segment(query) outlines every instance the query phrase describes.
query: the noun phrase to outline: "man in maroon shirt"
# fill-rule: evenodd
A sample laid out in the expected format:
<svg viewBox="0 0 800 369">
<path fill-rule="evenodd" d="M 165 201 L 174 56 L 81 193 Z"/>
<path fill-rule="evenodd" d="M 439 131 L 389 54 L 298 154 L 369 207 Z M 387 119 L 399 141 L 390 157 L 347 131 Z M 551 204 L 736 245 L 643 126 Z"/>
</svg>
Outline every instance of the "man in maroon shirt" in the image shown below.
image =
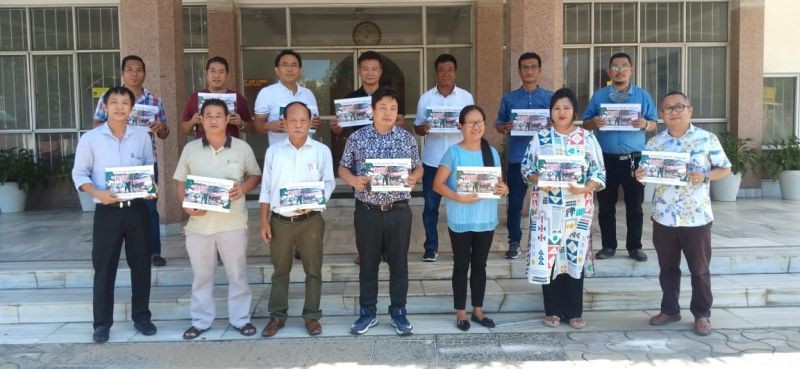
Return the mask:
<svg viewBox="0 0 800 369">
<path fill-rule="evenodd" d="M 252 118 L 247 106 L 247 101 L 242 95 L 233 90 L 228 89 L 226 85 L 229 71 L 228 62 L 222 57 L 218 56 L 214 56 L 207 61 L 205 72 L 205 78 L 207 83 L 207 87 L 191 94 L 187 102 L 181 119 L 180 128 L 181 133 L 185 135 L 190 133 L 194 127 L 196 138 L 204 138 L 204 134 L 200 120 L 198 98 L 198 93 L 235 94 L 236 98 L 235 108 L 235 112 L 231 111 L 228 125 L 226 130 L 228 135 L 239 138 L 241 133 L 251 122 Z"/>
</svg>

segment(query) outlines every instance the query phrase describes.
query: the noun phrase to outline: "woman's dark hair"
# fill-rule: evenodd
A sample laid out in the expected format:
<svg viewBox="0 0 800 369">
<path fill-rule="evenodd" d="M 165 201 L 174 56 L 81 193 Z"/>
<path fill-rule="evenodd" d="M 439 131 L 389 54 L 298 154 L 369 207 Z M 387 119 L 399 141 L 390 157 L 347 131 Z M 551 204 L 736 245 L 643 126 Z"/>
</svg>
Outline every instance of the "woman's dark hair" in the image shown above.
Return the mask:
<svg viewBox="0 0 800 369">
<path fill-rule="evenodd" d="M 486 139 L 482 137 L 481 140 L 481 150 L 483 162 L 483 165 L 487 167 L 494 166 L 496 164 L 493 157 L 490 145 Z M 486 118 L 486 114 L 482 108 L 476 105 L 469 105 L 464 107 L 461 111 L 459 115 L 459 124 L 463 126 L 466 122 L 466 115 L 474 111 L 478 111 L 481 115 L 485 123 Z"/>
<path fill-rule="evenodd" d="M 386 97 L 394 98 L 398 103 L 399 107 L 399 103 L 400 95 L 398 91 L 390 87 L 382 87 L 377 90 L 372 96 L 372 100 L 371 105 L 373 109 L 375 109 L 377 102 Z"/>
<path fill-rule="evenodd" d="M 102 98 L 103 104 L 107 104 L 107 103 L 111 94 L 123 95 L 128 96 L 130 100 L 132 106 L 134 105 L 136 100 L 133 92 L 129 89 L 123 86 L 116 86 L 109 89 L 104 93 Z"/>
<path fill-rule="evenodd" d="M 229 112 L 228 107 L 226 103 L 220 99 L 212 98 L 213 99 L 208 99 L 204 101 L 201 107 L 200 112 L 201 117 L 208 106 L 217 106 L 222 107 L 226 116 L 230 113 Z"/>
<path fill-rule="evenodd" d="M 571 89 L 567 88 L 562 88 L 558 90 L 553 94 L 549 107 L 549 109 L 551 112 L 554 106 L 557 101 L 563 98 L 567 98 L 573 106 L 573 121 L 577 119 L 577 99 L 574 93 Z"/>
<path fill-rule="evenodd" d="M 226 72 L 228 72 L 229 71 L 229 67 L 228 63 L 226 59 L 220 56 L 216 56 L 209 58 L 206 64 L 205 71 L 208 71 L 212 63 L 218 63 L 222 64 L 225 68 Z"/>
</svg>

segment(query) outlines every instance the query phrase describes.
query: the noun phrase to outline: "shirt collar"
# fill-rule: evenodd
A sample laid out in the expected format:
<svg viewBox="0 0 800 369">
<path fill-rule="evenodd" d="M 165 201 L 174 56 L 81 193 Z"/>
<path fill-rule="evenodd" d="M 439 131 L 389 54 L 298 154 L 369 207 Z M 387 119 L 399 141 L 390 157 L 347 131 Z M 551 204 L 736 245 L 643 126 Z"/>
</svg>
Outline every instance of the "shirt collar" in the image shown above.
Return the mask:
<svg viewBox="0 0 800 369">
<path fill-rule="evenodd" d="M 291 140 L 287 137 L 282 144 L 296 150 L 298 150 L 291 142 Z M 309 137 L 308 136 L 305 142 L 302 147 L 308 147 L 312 146 L 311 140 L 313 140 Z"/>
<path fill-rule="evenodd" d="M 148 101 L 150 97 L 151 94 L 148 89 L 146 89 L 143 85 L 142 90 L 142 94 L 139 98 L 135 103 L 136 104 L 137 104 L 144 101 Z"/>
<path fill-rule="evenodd" d="M 295 83 L 297 86 L 297 91 L 296 93 L 292 93 L 292 90 L 287 87 L 284 83 L 279 80 L 275 83 L 279 85 L 279 87 L 289 93 L 290 95 L 295 96 L 300 93 L 303 87 L 298 83 L 297 82 Z"/>
<path fill-rule="evenodd" d="M 100 129 L 102 133 L 112 137 L 116 138 L 111 130 L 109 126 L 108 121 L 107 121 L 100 126 Z M 137 129 L 126 124 L 126 128 L 124 133 L 123 135 L 123 139 L 128 138 L 132 133 L 133 135 L 133 129 Z"/>
<path fill-rule="evenodd" d="M 437 84 L 434 88 L 434 93 L 446 98 L 452 95 L 456 95 L 459 88 L 458 89 L 457 85 L 454 85 L 453 90 L 451 93 L 446 96 L 440 94 L 438 86 Z"/>
<path fill-rule="evenodd" d="M 524 85 L 519 88 L 518 90 L 527 94 L 533 94 L 537 92 L 540 88 L 538 84 L 537 84 L 534 89 L 529 92 L 527 91 L 529 90 L 525 89 Z"/>
<path fill-rule="evenodd" d="M 230 135 L 226 135 L 226 140 L 223 146 L 223 148 L 231 148 L 232 138 Z M 206 137 L 203 137 L 202 139 L 202 143 L 203 147 L 207 147 L 210 146 L 210 145 Z"/>
<path fill-rule="evenodd" d="M 696 127 L 690 122 L 688 129 L 684 133 L 682 136 L 678 137 L 674 137 L 670 134 L 668 130 L 664 131 L 669 139 L 676 140 L 682 140 L 695 133 Z"/>
</svg>

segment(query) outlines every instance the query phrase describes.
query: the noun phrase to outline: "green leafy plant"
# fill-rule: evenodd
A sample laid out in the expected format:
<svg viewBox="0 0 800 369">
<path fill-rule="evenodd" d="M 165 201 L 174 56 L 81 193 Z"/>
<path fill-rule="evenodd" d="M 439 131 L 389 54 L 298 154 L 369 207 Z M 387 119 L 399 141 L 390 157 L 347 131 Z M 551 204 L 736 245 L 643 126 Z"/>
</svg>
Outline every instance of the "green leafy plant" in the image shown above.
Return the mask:
<svg viewBox="0 0 800 369">
<path fill-rule="evenodd" d="M 796 135 L 788 140 L 782 139 L 779 141 L 772 141 L 768 146 L 768 151 L 765 157 L 766 171 L 773 179 L 777 178 L 781 171 L 794 170 L 800 170 L 800 140 Z"/>
<path fill-rule="evenodd" d="M 64 155 L 60 160 L 58 160 L 47 175 L 48 179 L 54 182 L 71 181 L 72 179 L 72 171 L 74 164 L 75 154 Z"/>
<path fill-rule="evenodd" d="M 720 136 L 721 144 L 726 155 L 732 164 L 732 173 L 737 174 L 746 175 L 749 171 L 754 169 L 758 161 L 759 155 L 759 151 L 747 144 L 752 140 L 749 138 L 740 138 L 732 135 L 727 131 L 723 131 Z"/>
<path fill-rule="evenodd" d="M 7 182 L 15 182 L 22 189 L 38 184 L 45 179 L 39 166 L 34 160 L 34 155 L 32 150 L 21 148 L 12 148 L 0 150 L 0 184 L 4 184 Z"/>
</svg>

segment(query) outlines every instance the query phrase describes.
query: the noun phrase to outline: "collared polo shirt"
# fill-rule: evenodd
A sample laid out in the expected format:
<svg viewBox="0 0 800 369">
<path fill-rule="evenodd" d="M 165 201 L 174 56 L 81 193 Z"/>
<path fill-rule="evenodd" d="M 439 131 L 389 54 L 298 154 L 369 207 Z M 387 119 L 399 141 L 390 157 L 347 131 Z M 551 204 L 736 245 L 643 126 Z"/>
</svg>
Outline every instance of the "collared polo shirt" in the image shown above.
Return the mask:
<svg viewBox="0 0 800 369">
<path fill-rule="evenodd" d="M 393 159 L 410 158 L 412 169 L 421 165 L 417 145 L 412 135 L 406 130 L 393 125 L 391 130 L 385 134 L 381 134 L 371 124 L 349 136 L 339 164 L 350 169 L 355 176 L 366 176 L 364 165 L 367 159 Z M 402 200 L 410 199 L 410 192 L 385 192 L 355 191 L 355 198 L 366 203 L 376 205 L 383 205 Z"/>
<path fill-rule="evenodd" d="M 695 185 L 679 186 L 655 184 L 652 212 L 652 219 L 660 224 L 670 227 L 694 227 L 706 225 L 714 220 L 710 199 L 710 186 L 707 182 Z M 726 168 L 732 166 L 718 139 L 714 134 L 697 127 L 692 124 L 682 137 L 672 137 L 666 129 L 649 140 L 646 147 L 646 151 L 685 152 L 690 154 L 689 172 L 703 172 L 707 178 L 712 168 Z"/>
<path fill-rule="evenodd" d="M 191 94 L 185 106 L 182 116 L 182 121 L 190 121 L 198 111 L 198 93 L 208 93 L 212 92 L 208 88 L 204 88 Z M 247 106 L 247 102 L 244 96 L 233 90 L 226 89 L 225 93 L 228 94 L 232 93 L 236 94 L 236 111 L 240 116 L 242 121 L 251 121 L 252 117 Z M 226 128 L 226 134 L 239 139 L 240 135 L 239 127 L 229 123 Z M 195 134 L 196 139 L 205 137 L 205 133 L 201 125 L 196 127 Z"/>
<path fill-rule="evenodd" d="M 292 91 L 279 81 L 262 89 L 257 96 L 254 107 L 255 114 L 260 115 L 265 115 L 267 122 L 275 121 L 279 119 L 280 115 L 280 108 L 285 106 L 294 101 L 299 101 L 310 106 L 317 106 L 317 102 L 312 92 L 308 89 L 298 84 L 296 93 L 292 93 Z M 269 144 L 272 145 L 289 137 L 287 133 L 275 132 L 269 131 L 268 136 Z"/>
<path fill-rule="evenodd" d="M 627 154 L 635 152 L 640 152 L 644 149 L 645 143 L 645 134 L 644 130 L 632 131 L 608 131 L 596 130 L 596 136 L 604 153 L 613 154 Z M 640 104 L 642 117 L 647 120 L 654 121 L 658 121 L 658 111 L 654 103 L 651 95 L 643 89 L 635 85 L 631 84 L 630 86 L 628 99 L 621 103 L 632 104 Z M 599 115 L 601 104 L 615 103 L 611 100 L 610 96 L 615 90 L 614 86 L 608 86 L 595 92 L 583 114 L 583 120 L 587 120 Z"/>
<path fill-rule="evenodd" d="M 280 204 L 280 188 L 290 184 L 304 182 L 324 182 L 324 191 L 326 200 L 330 199 L 335 187 L 335 181 L 333 173 L 333 165 L 331 151 L 326 145 L 309 138 L 298 150 L 288 138 L 269 147 L 265 154 L 264 165 L 264 173 L 262 179 L 259 202 L 269 204 L 271 211 L 286 216 L 298 215 L 295 211 L 282 211 Z"/>
<path fill-rule="evenodd" d="M 495 125 L 503 125 L 511 121 L 511 109 L 549 109 L 551 99 L 554 93 L 538 86 L 534 90 L 528 91 L 523 86 L 504 95 L 501 101 L 498 112 L 498 116 Z M 508 135 L 507 159 L 509 164 L 517 164 L 522 162 L 524 155 L 532 136 L 512 136 Z"/>
<path fill-rule="evenodd" d="M 137 166 L 154 164 L 155 160 L 152 149 L 151 139 L 145 130 L 133 129 L 136 127 L 127 126 L 122 139 L 116 139 L 107 123 L 88 131 L 80 139 L 76 149 L 74 166 L 72 172 L 72 177 L 76 187 L 80 192 L 80 186 L 87 183 L 91 183 L 99 190 L 106 190 L 105 169 L 111 167 Z M 97 199 L 93 200 L 98 203 Z"/>
<path fill-rule="evenodd" d="M 188 175 L 192 175 L 231 180 L 237 183 L 241 183 L 249 176 L 262 174 L 251 147 L 244 141 L 228 136 L 227 141 L 220 150 L 215 150 L 205 138 L 187 143 L 182 152 L 174 174 L 173 178 L 181 182 L 185 182 Z M 245 196 L 231 202 L 230 214 L 209 211 L 203 216 L 191 216 L 186 226 L 186 230 L 195 233 L 206 235 L 247 228 L 248 212 L 247 214 Z"/>
<path fill-rule="evenodd" d="M 440 95 L 437 86 L 425 92 L 419 99 L 415 124 L 417 126 L 424 124 L 426 116 L 426 109 L 430 106 L 446 106 L 463 108 L 465 106 L 474 104 L 473 96 L 467 91 L 455 86 L 452 92 L 446 96 Z M 463 139 L 462 135 L 459 131 L 458 133 L 430 133 L 424 136 L 424 145 L 422 157 L 422 161 L 425 165 L 433 167 L 438 167 L 444 154 L 450 146 L 458 143 Z"/>
</svg>

